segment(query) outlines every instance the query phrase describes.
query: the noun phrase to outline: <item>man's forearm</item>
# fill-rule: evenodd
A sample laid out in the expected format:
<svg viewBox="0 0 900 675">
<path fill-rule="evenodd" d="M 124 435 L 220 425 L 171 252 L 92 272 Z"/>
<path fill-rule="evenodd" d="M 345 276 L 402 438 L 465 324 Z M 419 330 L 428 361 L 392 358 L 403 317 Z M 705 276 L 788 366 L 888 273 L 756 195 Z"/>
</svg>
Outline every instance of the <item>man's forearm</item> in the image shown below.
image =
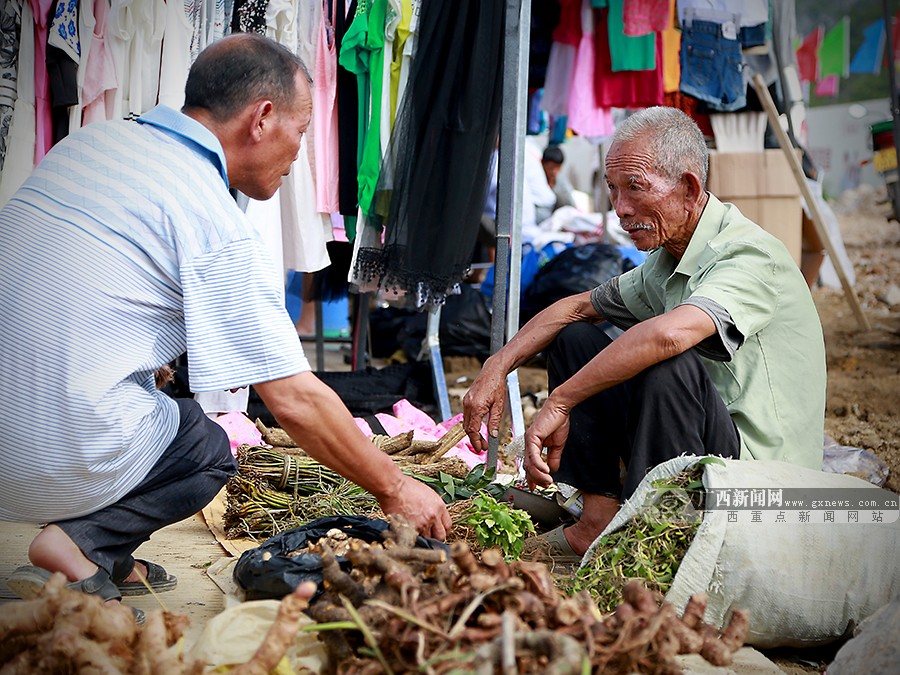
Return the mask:
<svg viewBox="0 0 900 675">
<path fill-rule="evenodd" d="M 602 318 L 595 310 L 590 300 L 591 293 L 587 292 L 565 298 L 544 309 L 524 325 L 508 343 L 485 363 L 485 368 L 502 370 L 505 375 L 548 347 L 565 326 L 576 321 L 586 321 L 597 322 Z"/>
<path fill-rule="evenodd" d="M 580 402 L 604 390 L 628 380 L 649 367 L 690 349 L 715 331 L 715 325 L 704 311 L 689 305 L 683 305 L 663 315 L 635 324 L 596 356 L 577 373 L 555 389 L 551 395 L 556 403 L 570 410 Z"/>
<path fill-rule="evenodd" d="M 256 385 L 256 389 L 281 426 L 309 455 L 370 492 L 379 498 L 392 496 L 402 483 L 402 474 L 391 458 L 373 446 L 358 428 L 352 416 L 338 396 L 311 373 L 303 373 L 285 379 Z"/>
</svg>

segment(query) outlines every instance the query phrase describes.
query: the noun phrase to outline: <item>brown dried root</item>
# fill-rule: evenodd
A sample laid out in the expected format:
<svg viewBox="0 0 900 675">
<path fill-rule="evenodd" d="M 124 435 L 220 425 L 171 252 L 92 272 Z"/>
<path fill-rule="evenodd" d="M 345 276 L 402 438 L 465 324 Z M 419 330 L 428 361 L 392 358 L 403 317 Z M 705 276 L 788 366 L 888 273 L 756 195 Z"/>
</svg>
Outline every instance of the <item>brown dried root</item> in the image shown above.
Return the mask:
<svg viewBox="0 0 900 675">
<path fill-rule="evenodd" d="M 283 599 L 279 607 L 276 618 L 253 657 L 246 663 L 231 670 L 232 675 L 266 675 L 274 670 L 296 638 L 303 611 L 307 609 L 309 600 L 315 592 L 315 583 L 305 582 L 297 587 L 294 592 Z"/>
<path fill-rule="evenodd" d="M 387 454 L 394 455 L 403 451 L 409 448 L 413 442 L 414 431 L 411 430 L 392 437 L 384 435 L 374 435 L 371 439 L 373 444 Z"/>
<path fill-rule="evenodd" d="M 427 477 L 436 477 L 440 473 L 445 473 L 460 479 L 464 478 L 469 474 L 470 470 L 469 466 L 459 457 L 455 457 L 443 458 L 435 462 L 419 461 L 426 455 L 416 455 L 404 458 L 400 465 L 401 469 L 410 473 Z"/>
<path fill-rule="evenodd" d="M 34 601 L 7 603 L 0 614 L 0 672 L 5 675 L 17 673 L 30 674 L 35 672 L 155 675 L 200 675 L 206 667 L 201 661 L 186 661 L 176 645 L 189 622 L 188 617 L 155 610 L 147 613 L 144 627 L 138 626 L 130 609 L 119 603 L 105 603 L 96 597 L 67 588 L 63 574 L 55 574 Z M 299 617 L 314 589 L 306 588 L 286 598 L 263 646 L 243 673 L 268 673 L 281 660 L 296 634 Z"/>
<path fill-rule="evenodd" d="M 263 441 L 269 445 L 285 448 L 299 448 L 300 446 L 287 432 L 280 428 L 274 427 L 267 427 L 258 417 L 255 424 L 262 436 Z"/>
</svg>

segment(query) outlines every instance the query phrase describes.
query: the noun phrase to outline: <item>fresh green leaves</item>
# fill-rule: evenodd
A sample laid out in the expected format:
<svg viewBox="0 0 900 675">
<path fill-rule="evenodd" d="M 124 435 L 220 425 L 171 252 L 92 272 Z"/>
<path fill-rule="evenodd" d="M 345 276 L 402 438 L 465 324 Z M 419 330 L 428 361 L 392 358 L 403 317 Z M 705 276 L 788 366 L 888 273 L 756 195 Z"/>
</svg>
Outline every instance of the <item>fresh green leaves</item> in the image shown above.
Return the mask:
<svg viewBox="0 0 900 675">
<path fill-rule="evenodd" d="M 527 512 L 512 507 L 504 502 L 498 502 L 496 498 L 485 492 L 481 492 L 472 499 L 472 507 L 461 523 L 473 527 L 478 542 L 485 548 L 495 547 L 500 549 L 506 558 L 517 559 L 521 554 L 526 533 L 534 531 L 534 526 Z"/>
<path fill-rule="evenodd" d="M 497 472 L 493 469 L 487 471 L 484 464 L 479 464 L 472 468 L 464 478 L 458 478 L 440 471 L 436 477 L 430 477 L 409 473 L 414 477 L 432 487 L 442 498 L 445 503 L 461 500 L 470 499 L 479 492 L 485 492 L 494 496 L 499 497 L 506 490 L 503 485 L 492 482 Z"/>
</svg>

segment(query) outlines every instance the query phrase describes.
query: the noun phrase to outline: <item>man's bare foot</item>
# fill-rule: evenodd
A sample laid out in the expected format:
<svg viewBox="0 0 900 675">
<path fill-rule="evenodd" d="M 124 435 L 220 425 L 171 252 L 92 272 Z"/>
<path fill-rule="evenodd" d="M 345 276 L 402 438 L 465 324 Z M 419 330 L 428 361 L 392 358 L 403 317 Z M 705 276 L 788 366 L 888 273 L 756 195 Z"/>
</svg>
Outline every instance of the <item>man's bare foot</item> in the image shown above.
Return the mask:
<svg viewBox="0 0 900 675">
<path fill-rule="evenodd" d="M 562 531 L 573 551 L 582 556 L 590 546 L 609 524 L 618 511 L 620 506 L 618 500 L 607 496 L 582 493 L 583 507 L 580 519 L 573 525 Z"/>
<path fill-rule="evenodd" d="M 146 579 L 148 572 L 147 567 L 136 560 L 132 571 L 124 580 L 124 582 L 134 582 L 139 583 Z"/>
</svg>

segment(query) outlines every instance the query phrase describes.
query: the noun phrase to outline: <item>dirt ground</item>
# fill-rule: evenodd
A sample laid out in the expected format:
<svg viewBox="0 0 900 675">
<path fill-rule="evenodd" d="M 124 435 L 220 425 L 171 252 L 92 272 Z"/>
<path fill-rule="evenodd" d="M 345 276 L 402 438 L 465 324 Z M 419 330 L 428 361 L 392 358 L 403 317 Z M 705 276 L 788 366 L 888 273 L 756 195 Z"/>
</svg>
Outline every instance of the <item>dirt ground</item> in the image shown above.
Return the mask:
<svg viewBox="0 0 900 675">
<path fill-rule="evenodd" d="M 843 239 L 856 274 L 855 290 L 863 310 L 871 325 L 871 331 L 861 331 L 842 291 L 823 287 L 813 288 L 813 294 L 825 332 L 828 373 L 825 432 L 840 444 L 869 450 L 889 464 L 890 472 L 886 488 L 900 492 L 900 223 L 887 219 L 892 209 L 885 201 L 885 191 L 864 187 L 846 193 L 832 205 L 841 225 Z"/>
</svg>

